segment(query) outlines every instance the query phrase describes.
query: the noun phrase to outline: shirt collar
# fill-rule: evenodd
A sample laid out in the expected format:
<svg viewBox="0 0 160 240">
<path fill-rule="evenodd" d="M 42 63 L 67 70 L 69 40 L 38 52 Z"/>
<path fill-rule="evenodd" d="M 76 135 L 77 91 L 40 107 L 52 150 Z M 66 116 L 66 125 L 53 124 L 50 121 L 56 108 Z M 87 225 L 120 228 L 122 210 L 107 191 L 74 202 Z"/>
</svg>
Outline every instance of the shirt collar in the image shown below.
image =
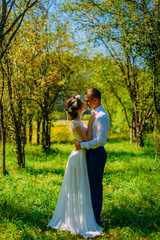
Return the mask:
<svg viewBox="0 0 160 240">
<path fill-rule="evenodd" d="M 100 106 L 99 106 L 95 109 L 90 112 L 93 113 L 101 111 L 103 108 L 101 104 Z"/>
</svg>

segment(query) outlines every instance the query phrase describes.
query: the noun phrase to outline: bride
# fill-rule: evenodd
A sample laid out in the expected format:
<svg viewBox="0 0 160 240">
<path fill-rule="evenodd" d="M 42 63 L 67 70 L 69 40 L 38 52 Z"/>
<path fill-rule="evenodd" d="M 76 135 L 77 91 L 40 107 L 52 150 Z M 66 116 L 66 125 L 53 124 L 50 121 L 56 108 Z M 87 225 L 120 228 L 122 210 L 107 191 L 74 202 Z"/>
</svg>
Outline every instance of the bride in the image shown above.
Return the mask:
<svg viewBox="0 0 160 240">
<path fill-rule="evenodd" d="M 82 149 L 78 151 L 73 150 L 69 157 L 66 168 L 60 192 L 54 213 L 52 218 L 46 227 L 49 227 L 61 230 L 69 231 L 73 234 L 80 234 L 87 238 L 93 238 L 98 235 L 101 235 L 103 230 L 96 222 L 93 211 L 92 207 L 88 175 L 86 161 L 86 149 Z M 69 116 L 70 120 L 72 120 L 71 127 L 74 138 L 79 141 L 86 141 L 91 140 L 92 134 L 92 124 L 95 118 L 95 115 L 92 115 L 88 123 L 87 127 L 81 120 L 82 115 L 85 110 L 85 104 L 81 102 L 80 96 L 74 96 L 67 101 L 67 105 L 65 109 Z"/>
</svg>

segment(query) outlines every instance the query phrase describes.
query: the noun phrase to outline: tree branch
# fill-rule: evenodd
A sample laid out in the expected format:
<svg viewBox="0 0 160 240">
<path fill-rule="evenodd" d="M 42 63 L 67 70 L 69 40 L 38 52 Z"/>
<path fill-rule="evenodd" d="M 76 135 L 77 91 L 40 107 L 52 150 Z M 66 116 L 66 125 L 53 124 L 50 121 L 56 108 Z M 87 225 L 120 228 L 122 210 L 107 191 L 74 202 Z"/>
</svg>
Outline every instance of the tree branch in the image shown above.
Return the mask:
<svg viewBox="0 0 160 240">
<path fill-rule="evenodd" d="M 3 0 L 2 5 L 2 16 L 0 22 L 0 38 L 3 38 L 2 36 L 3 34 L 5 24 L 6 20 L 7 5 L 6 1 L 4 0 Z M 0 40 L 1 42 L 1 39 Z"/>
<path fill-rule="evenodd" d="M 3 79 L 2 88 L 0 100 L 1 104 L 2 104 L 3 95 L 4 91 L 4 83 L 5 73 L 1 60 L 0 62 L 1 68 L 2 72 L 1 70 L 2 74 L 2 81 Z"/>
<path fill-rule="evenodd" d="M 131 128 L 131 125 L 130 125 L 127 113 L 126 109 L 121 99 L 118 95 L 116 91 L 115 91 L 113 86 L 110 82 L 111 88 L 111 90 L 119 101 L 122 106 L 125 113 L 125 115 L 129 128 Z M 103 69 L 103 71 L 104 75 L 107 80 L 107 77 L 104 71 Z"/>
<path fill-rule="evenodd" d="M 33 1 L 34 2 L 30 4 L 30 0 L 27 3 L 25 8 L 22 13 L 18 15 L 18 17 L 14 20 L 10 26 L 6 31 L 5 33 L 2 32 L 1 38 L 3 43 L 3 40 L 7 34 L 9 34 L 18 22 L 19 20 L 19 24 L 18 25 L 10 37 L 7 44 L 6 45 L 0 56 L 0 60 L 2 59 L 10 44 L 14 37 L 18 31 L 20 27 L 24 17 L 27 11 L 30 9 L 40 1 L 41 0 L 37 0 Z M 3 30 L 5 26 L 3 25 L 5 24 L 1 25 L 2 30 Z M 14 3 L 14 0 L 13 1 L 11 4 Z M 8 10 L 11 11 L 11 9 Z M 2 0 L 4 1 L 6 0 Z"/>
<path fill-rule="evenodd" d="M 6 16 L 6 20 L 7 20 L 10 13 L 12 9 L 13 5 L 15 2 L 15 0 L 12 0 L 12 1 L 7 14 Z M 8 3 L 7 4 L 8 6 Z"/>
</svg>

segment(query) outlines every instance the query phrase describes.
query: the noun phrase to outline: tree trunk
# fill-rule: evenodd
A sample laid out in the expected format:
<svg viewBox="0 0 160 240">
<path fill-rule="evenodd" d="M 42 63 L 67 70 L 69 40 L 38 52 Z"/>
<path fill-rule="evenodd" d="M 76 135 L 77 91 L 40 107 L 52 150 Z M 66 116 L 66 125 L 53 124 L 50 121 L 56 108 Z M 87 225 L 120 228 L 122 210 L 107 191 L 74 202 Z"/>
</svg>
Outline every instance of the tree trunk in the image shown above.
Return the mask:
<svg viewBox="0 0 160 240">
<path fill-rule="evenodd" d="M 49 144 L 48 143 L 49 147 L 49 151 L 50 150 L 51 138 L 51 122 L 49 120 L 49 130 L 48 134 Z"/>
<path fill-rule="evenodd" d="M 6 158 L 5 160 L 6 153 L 5 155 L 6 149 L 6 134 L 4 129 L 2 132 L 2 167 L 3 171 L 2 169 L 3 173 L 4 177 L 5 176 L 7 172 L 6 169 Z"/>
<path fill-rule="evenodd" d="M 136 129 L 135 116 L 133 116 L 132 121 L 132 129 L 133 133 L 132 134 L 133 138 L 136 138 Z"/>
<path fill-rule="evenodd" d="M 6 174 L 6 166 L 5 159 L 6 153 L 5 155 L 6 149 L 6 132 L 4 124 L 4 120 L 3 107 L 2 103 L 0 103 L 1 117 L 1 128 L 2 144 L 2 170 L 4 177 Z"/>
<path fill-rule="evenodd" d="M 48 116 L 47 114 L 46 125 L 46 150 L 48 150 L 49 152 L 50 148 L 50 125 L 48 117 Z"/>
<path fill-rule="evenodd" d="M 16 144 L 17 152 L 16 150 L 18 164 L 20 168 L 21 167 L 24 168 L 25 166 L 25 158 L 24 145 L 21 139 L 20 131 L 18 129 L 18 131 L 16 129 Z"/>
<path fill-rule="evenodd" d="M 23 127 L 23 139 L 24 147 L 27 142 L 26 128 L 26 122 Z"/>
<path fill-rule="evenodd" d="M 49 122 L 47 113 L 43 114 L 44 118 L 43 117 L 42 128 L 42 144 L 43 148 L 45 151 L 49 151 L 50 149 L 50 135 L 49 130 L 50 132 L 49 128 L 50 130 L 49 126 Z"/>
<path fill-rule="evenodd" d="M 136 127 L 135 118 L 135 114 L 133 110 L 132 115 L 132 124 L 130 128 L 130 143 L 133 143 L 133 139 L 136 138 Z"/>
<path fill-rule="evenodd" d="M 11 80 L 12 72 L 10 69 L 10 63 L 7 58 L 6 60 L 7 72 L 7 73 L 8 95 L 9 93 L 10 106 L 12 118 L 12 120 L 15 132 L 16 150 L 18 165 L 23 168 L 25 167 L 25 153 L 23 149 L 24 149 L 24 144 L 25 146 L 23 139 L 23 135 L 22 126 L 23 128 L 22 117 L 23 114 L 22 109 L 22 99 L 20 96 L 19 103 L 18 105 L 17 103 L 18 109 L 18 116 L 16 116 L 16 107 L 14 106 L 12 96 L 13 94 Z"/>
<path fill-rule="evenodd" d="M 142 129 L 141 131 L 140 126 L 137 126 L 136 129 L 137 130 L 136 133 L 136 145 L 139 147 L 144 146 L 143 138 Z"/>
<path fill-rule="evenodd" d="M 45 118 L 43 116 L 42 125 L 42 145 L 45 150 Z"/>
<path fill-rule="evenodd" d="M 40 127 L 41 121 L 39 111 L 38 112 L 37 125 L 37 144 L 40 144 Z"/>
<path fill-rule="evenodd" d="M 2 139 L 2 131 L 0 127 L 0 142 Z"/>
<path fill-rule="evenodd" d="M 130 144 L 134 143 L 133 142 L 133 130 L 134 129 L 130 128 Z"/>
<path fill-rule="evenodd" d="M 157 121 L 154 127 L 154 141 L 156 142 L 157 140 L 157 144 L 156 144 L 159 151 L 160 151 L 160 116 L 159 118 L 158 116 Z M 157 136 L 156 138 L 156 134 L 157 132 Z"/>
<path fill-rule="evenodd" d="M 29 143 L 32 143 L 32 136 L 33 132 L 32 121 L 32 116 L 30 114 L 29 123 Z"/>
</svg>

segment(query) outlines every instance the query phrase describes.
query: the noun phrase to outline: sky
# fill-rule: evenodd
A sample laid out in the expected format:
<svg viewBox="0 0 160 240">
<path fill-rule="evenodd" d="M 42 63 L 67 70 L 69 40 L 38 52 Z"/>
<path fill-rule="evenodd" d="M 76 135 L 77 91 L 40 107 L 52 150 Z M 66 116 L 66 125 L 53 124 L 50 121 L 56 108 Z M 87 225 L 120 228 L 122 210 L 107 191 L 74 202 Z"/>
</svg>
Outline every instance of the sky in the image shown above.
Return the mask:
<svg viewBox="0 0 160 240">
<path fill-rule="evenodd" d="M 59 22 L 63 24 L 68 20 L 71 28 L 71 32 L 74 33 L 75 40 L 79 43 L 85 42 L 87 40 L 87 36 L 85 31 L 81 30 L 77 31 L 77 26 L 75 22 L 73 22 L 72 17 L 68 14 L 65 12 L 59 12 L 59 11 L 61 8 L 61 4 L 62 4 L 66 1 L 64 0 L 56 0 L 50 9 L 49 12 L 57 18 Z M 99 46 L 94 46 L 94 44 L 92 43 L 90 43 L 90 47 L 89 54 L 100 53 L 104 54 L 102 55 L 107 55 L 107 51 L 105 47 L 101 44 L 97 45 Z M 54 22 L 52 23 L 51 24 L 53 32 L 56 27 L 57 23 L 56 22 Z M 82 44 L 80 48 L 82 49 L 86 47 L 86 44 Z M 68 0 L 71 2 L 72 2 L 72 0 Z"/>
</svg>

